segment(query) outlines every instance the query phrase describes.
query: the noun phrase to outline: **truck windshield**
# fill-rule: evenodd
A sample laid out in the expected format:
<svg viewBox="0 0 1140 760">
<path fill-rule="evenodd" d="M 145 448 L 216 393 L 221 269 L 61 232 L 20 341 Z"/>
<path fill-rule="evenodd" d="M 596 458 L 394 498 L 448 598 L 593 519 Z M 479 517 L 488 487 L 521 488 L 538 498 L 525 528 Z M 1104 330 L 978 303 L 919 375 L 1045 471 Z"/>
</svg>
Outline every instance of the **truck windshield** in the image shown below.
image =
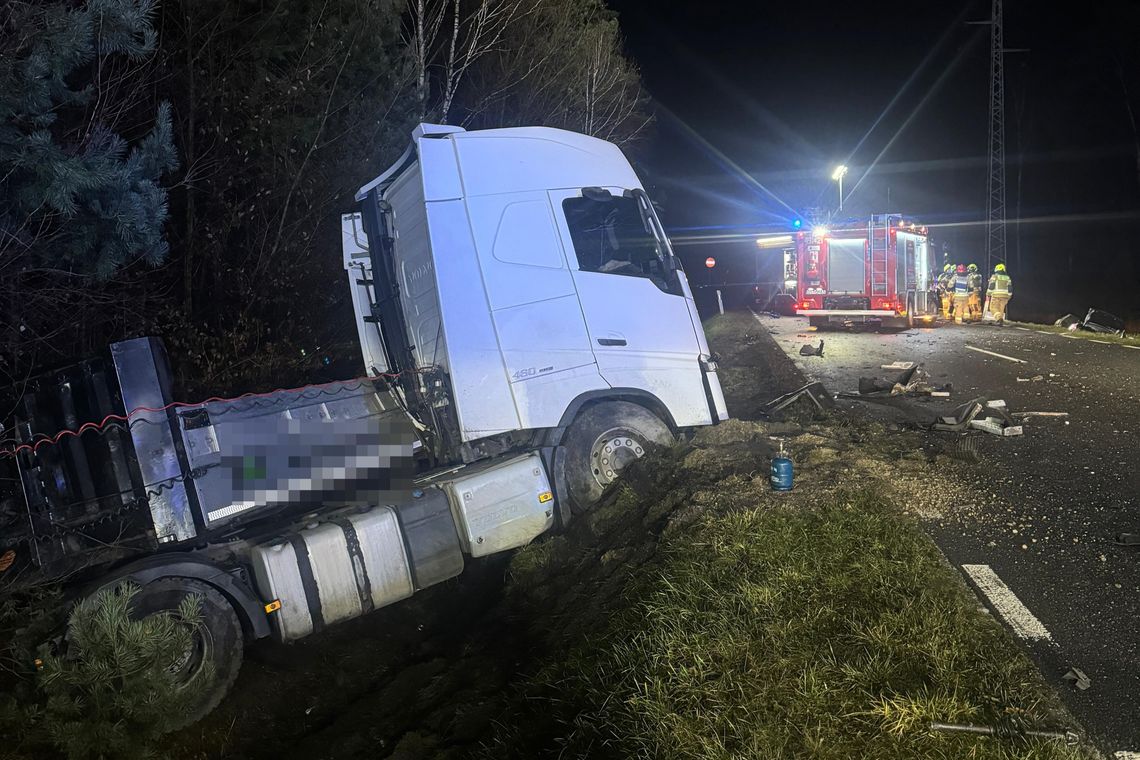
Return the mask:
<svg viewBox="0 0 1140 760">
<path fill-rule="evenodd" d="M 563 200 L 563 207 L 580 270 L 648 278 L 664 292 L 680 293 L 671 251 L 644 191 L 637 190 L 628 195 L 616 196 L 601 191 Z"/>
</svg>

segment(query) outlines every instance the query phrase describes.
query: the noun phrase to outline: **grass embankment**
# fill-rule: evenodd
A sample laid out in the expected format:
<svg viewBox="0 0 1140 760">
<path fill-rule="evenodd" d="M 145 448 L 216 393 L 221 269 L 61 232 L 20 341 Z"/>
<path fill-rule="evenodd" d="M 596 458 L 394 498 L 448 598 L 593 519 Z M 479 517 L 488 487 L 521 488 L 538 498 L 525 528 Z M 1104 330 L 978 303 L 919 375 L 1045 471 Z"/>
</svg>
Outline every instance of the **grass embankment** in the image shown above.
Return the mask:
<svg viewBox="0 0 1140 760">
<path fill-rule="evenodd" d="M 1051 690 L 1006 631 L 983 611 L 920 528 L 892 499 L 899 483 L 914 479 L 914 471 L 929 468 L 930 479 L 945 476 L 945 459 L 902 458 L 888 446 L 858 448 L 868 433 L 848 424 L 797 430 L 797 426 L 734 422 L 708 431 L 655 463 L 659 477 L 642 467 L 578 529 L 604 538 L 603 549 L 583 550 L 573 532 L 523 549 L 510 565 L 513 591 L 544 611 L 548 652 L 539 668 L 513 686 L 519 695 L 501 718 L 485 757 L 785 758 L 1072 758 L 1093 756 L 1055 743 L 933 733 L 930 721 L 1058 728 L 1067 720 Z M 759 325 L 731 314 L 708 327 L 727 364 L 752 356 L 756 373 L 775 357 L 755 338 Z M 765 485 L 768 433 L 790 433 L 799 486 L 792 494 L 773 495 Z M 728 374 L 730 398 L 749 368 L 736 364 L 739 377 Z"/>
<path fill-rule="evenodd" d="M 1007 326 L 1018 326 L 1041 331 L 1054 333 L 1080 339 L 1096 340 L 1118 344 L 1140 347 L 1140 335 L 1126 332 L 1124 337 L 1111 334 L 1094 332 L 1081 330 L 1071 331 L 1065 328 L 1050 324 L 1041 324 L 1021 322 L 1007 322 Z"/>
</svg>

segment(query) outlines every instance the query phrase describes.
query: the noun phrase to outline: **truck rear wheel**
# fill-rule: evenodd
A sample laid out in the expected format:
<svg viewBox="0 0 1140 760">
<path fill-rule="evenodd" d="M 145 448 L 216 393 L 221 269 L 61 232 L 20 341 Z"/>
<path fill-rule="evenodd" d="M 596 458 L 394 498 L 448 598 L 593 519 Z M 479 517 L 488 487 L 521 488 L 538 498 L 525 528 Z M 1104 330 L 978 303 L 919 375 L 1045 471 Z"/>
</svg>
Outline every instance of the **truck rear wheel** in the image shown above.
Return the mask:
<svg viewBox="0 0 1140 760">
<path fill-rule="evenodd" d="M 668 425 L 656 415 L 638 404 L 617 400 L 602 402 L 586 408 L 574 420 L 563 442 L 566 454 L 565 470 L 568 493 L 572 512 L 577 515 L 586 512 L 596 504 L 607 486 L 619 477 L 624 468 L 654 448 L 673 445 L 675 438 Z"/>
<path fill-rule="evenodd" d="M 217 589 L 202 581 L 179 577 L 166 577 L 143 585 L 133 601 L 131 611 L 139 620 L 158 613 L 176 610 L 180 602 L 189 595 L 198 595 L 201 599 L 202 624 L 193 636 L 191 647 L 170 667 L 182 688 L 193 688 L 195 692 L 180 715 L 170 717 L 170 731 L 190 725 L 204 717 L 218 705 L 235 681 L 243 659 L 244 638 L 241 625 L 231 604 Z"/>
</svg>

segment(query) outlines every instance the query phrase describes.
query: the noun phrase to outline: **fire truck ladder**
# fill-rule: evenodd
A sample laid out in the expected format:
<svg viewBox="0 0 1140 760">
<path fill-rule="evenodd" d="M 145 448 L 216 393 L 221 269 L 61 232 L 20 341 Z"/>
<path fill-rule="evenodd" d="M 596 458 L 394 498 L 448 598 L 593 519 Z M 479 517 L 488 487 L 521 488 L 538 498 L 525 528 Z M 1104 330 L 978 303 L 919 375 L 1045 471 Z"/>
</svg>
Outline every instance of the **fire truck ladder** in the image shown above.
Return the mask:
<svg viewBox="0 0 1140 760">
<path fill-rule="evenodd" d="M 889 218 L 881 225 L 877 224 L 878 219 L 873 216 L 869 224 L 868 237 L 870 241 L 871 296 L 888 296 L 888 252 Z"/>
</svg>

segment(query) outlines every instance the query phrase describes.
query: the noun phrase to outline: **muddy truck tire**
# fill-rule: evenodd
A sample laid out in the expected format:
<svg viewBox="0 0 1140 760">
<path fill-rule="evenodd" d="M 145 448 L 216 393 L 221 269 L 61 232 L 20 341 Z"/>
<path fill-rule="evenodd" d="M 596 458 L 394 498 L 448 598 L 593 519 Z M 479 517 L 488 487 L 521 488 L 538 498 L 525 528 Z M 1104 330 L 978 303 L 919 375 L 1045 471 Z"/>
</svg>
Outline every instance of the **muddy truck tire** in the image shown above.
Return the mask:
<svg viewBox="0 0 1140 760">
<path fill-rule="evenodd" d="M 196 692 L 180 715 L 170 717 L 170 730 L 174 731 L 192 724 L 204 717 L 220 703 L 236 679 L 242 663 L 244 640 L 242 627 L 232 605 L 217 589 L 202 581 L 179 577 L 166 577 L 143 585 L 132 602 L 131 615 L 139 620 L 157 613 L 175 611 L 186 596 L 197 595 L 201 598 L 201 626 L 193 637 L 191 648 L 172 668 L 182 688 L 193 687 Z"/>
<path fill-rule="evenodd" d="M 627 401 L 604 401 L 584 409 L 574 420 L 563 442 L 566 458 L 565 467 L 567 487 L 572 513 L 583 514 L 597 503 L 607 486 L 619 478 L 622 470 L 632 462 L 658 447 L 669 447 L 676 439 L 669 425 L 645 407 Z"/>
</svg>

